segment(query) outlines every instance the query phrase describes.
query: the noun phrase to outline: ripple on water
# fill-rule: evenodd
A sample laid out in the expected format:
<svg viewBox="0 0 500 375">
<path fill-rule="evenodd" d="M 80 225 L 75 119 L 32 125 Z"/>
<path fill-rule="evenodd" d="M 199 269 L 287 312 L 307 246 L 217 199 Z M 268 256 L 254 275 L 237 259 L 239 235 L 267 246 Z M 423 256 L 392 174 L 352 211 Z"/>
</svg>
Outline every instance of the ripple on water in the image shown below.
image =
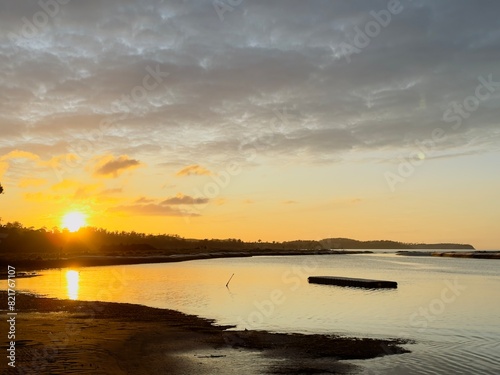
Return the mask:
<svg viewBox="0 0 500 375">
<path fill-rule="evenodd" d="M 484 340 L 476 340 L 457 342 L 456 343 L 431 341 L 423 342 L 406 346 L 412 353 L 394 356 L 389 356 L 370 360 L 350 362 L 362 367 L 361 374 L 372 375 L 380 374 L 395 375 L 404 375 L 408 374 L 421 375 L 452 374 L 473 374 L 496 375 L 500 373 L 499 343 L 489 338 Z"/>
</svg>

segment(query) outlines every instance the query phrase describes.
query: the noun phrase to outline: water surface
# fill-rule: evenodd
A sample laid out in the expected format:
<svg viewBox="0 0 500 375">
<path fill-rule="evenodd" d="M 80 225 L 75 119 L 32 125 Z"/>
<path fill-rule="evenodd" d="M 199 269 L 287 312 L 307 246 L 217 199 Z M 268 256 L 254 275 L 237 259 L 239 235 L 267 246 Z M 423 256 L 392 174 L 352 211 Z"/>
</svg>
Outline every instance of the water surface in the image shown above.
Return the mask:
<svg viewBox="0 0 500 375">
<path fill-rule="evenodd" d="M 407 346 L 413 353 L 364 361 L 352 361 L 362 366 L 366 374 L 500 374 L 500 261 L 496 260 L 398 256 L 391 253 L 372 254 L 236 258 L 202 260 L 177 263 L 98 267 L 64 270 L 45 270 L 42 277 L 18 280 L 18 289 L 59 298 L 136 303 L 154 307 L 168 308 L 217 320 L 221 324 L 234 324 L 237 328 L 260 329 L 281 332 L 321 333 L 366 337 L 397 337 L 414 339 L 416 343 Z M 311 275 L 328 275 L 393 280 L 398 282 L 398 290 L 372 290 L 308 284 L 306 278 Z M 225 284 L 234 272 L 234 276 L 227 289 Z"/>
</svg>

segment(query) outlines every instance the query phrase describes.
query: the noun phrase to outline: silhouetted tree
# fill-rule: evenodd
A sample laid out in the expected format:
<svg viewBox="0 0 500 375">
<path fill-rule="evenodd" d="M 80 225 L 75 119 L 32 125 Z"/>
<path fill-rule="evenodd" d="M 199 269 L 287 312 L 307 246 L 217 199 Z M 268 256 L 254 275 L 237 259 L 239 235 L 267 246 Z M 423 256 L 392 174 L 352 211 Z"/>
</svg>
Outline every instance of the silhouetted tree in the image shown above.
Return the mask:
<svg viewBox="0 0 500 375">
<path fill-rule="evenodd" d="M 2 185 L 1 184 L 0 182 L 0 194 L 4 194 L 3 193 L 4 190 Z"/>
</svg>

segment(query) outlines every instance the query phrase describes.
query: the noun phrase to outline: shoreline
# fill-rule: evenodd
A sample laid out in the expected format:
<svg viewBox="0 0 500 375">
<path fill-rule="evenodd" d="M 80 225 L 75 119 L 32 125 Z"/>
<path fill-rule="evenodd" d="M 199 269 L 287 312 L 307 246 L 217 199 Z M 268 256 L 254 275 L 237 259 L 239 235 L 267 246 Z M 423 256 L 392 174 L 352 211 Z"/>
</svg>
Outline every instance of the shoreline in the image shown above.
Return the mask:
<svg viewBox="0 0 500 375">
<path fill-rule="evenodd" d="M 421 256 L 444 257 L 462 258 L 481 259 L 500 259 L 500 251 L 483 251 L 477 250 L 473 252 L 457 251 L 448 251 L 444 252 L 436 251 L 397 251 L 396 254 L 402 256 Z"/>
<path fill-rule="evenodd" d="M 182 254 L 139 256 L 119 256 L 99 255 L 79 256 L 68 258 L 34 259 L 12 259 L 0 258 L 0 266 L 5 266 L 10 265 L 16 267 L 17 271 L 24 272 L 55 268 L 87 267 L 157 263 L 166 263 L 196 260 L 228 258 L 238 258 L 258 256 L 289 256 L 312 255 L 330 255 L 335 254 L 339 255 L 360 254 L 364 254 L 373 253 L 370 251 L 348 250 L 294 250 L 278 251 L 272 250 L 268 251 L 264 250 L 248 251 L 224 251 Z M 5 279 L 6 273 L 0 273 L 0 279 Z"/>
<path fill-rule="evenodd" d="M 397 339 L 351 338 L 332 335 L 313 335 L 273 333 L 262 331 L 229 331 L 230 326 L 219 326 L 210 320 L 172 310 L 154 308 L 138 305 L 107 302 L 90 302 L 42 298 L 27 294 L 17 294 L 16 299 L 17 316 L 16 347 L 16 369 L 11 369 L 2 359 L 2 371 L 7 370 L 6 374 L 130 374 L 168 373 L 173 374 L 233 374 L 235 368 L 245 368 L 247 374 L 352 373 L 357 367 L 341 360 L 374 358 L 380 356 L 410 352 L 401 346 L 410 342 Z M 0 291 L 1 298 L 7 300 L 7 292 Z M 4 339 L 2 345 L 3 350 L 8 348 Z"/>
<path fill-rule="evenodd" d="M 9 265 L 15 267 L 17 272 L 22 273 L 16 278 L 34 277 L 38 276 L 33 271 L 58 268 L 91 267 L 121 265 L 147 264 L 180 262 L 196 260 L 231 258 L 240 258 L 261 256 L 341 255 L 372 254 L 376 253 L 371 250 L 344 249 L 344 250 L 325 249 L 317 250 L 284 250 L 280 251 L 272 250 L 230 251 L 220 251 L 184 254 L 178 253 L 163 255 L 143 255 L 139 256 L 123 255 L 87 255 L 64 258 L 29 259 L 23 258 L 8 259 L 0 256 L 0 268 L 4 268 Z M 400 256 L 421 256 L 444 257 L 479 259 L 500 259 L 500 251 L 485 251 L 477 250 L 473 252 L 457 251 L 428 251 L 400 250 L 393 253 Z M 0 280 L 7 280 L 7 272 L 0 270 Z"/>
</svg>

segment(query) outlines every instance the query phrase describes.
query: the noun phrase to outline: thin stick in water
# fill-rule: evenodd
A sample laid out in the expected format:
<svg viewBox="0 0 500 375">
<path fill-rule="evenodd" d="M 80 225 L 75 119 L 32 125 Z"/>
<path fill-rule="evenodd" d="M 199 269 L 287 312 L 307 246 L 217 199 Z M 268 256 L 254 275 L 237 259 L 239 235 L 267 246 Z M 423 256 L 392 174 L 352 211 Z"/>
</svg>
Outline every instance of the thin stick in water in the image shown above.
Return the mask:
<svg viewBox="0 0 500 375">
<path fill-rule="evenodd" d="M 226 286 L 227 288 L 229 284 L 234 275 L 234 272 L 226 284 Z"/>
</svg>

